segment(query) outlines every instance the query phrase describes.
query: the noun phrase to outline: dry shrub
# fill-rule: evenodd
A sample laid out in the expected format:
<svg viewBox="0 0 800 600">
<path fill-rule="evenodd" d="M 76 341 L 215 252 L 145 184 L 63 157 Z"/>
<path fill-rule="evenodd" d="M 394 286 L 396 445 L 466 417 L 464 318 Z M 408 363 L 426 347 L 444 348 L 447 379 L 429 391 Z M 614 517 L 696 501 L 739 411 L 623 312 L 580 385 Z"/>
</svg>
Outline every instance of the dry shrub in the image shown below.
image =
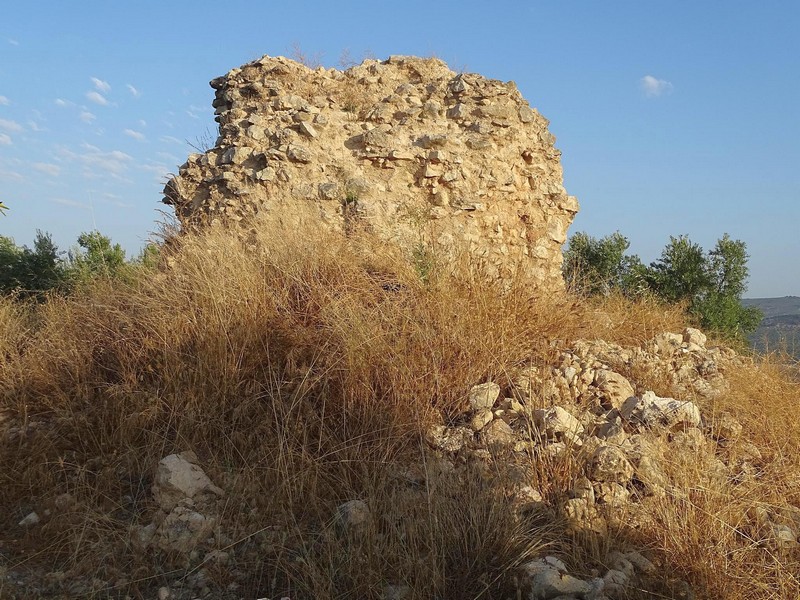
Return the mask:
<svg viewBox="0 0 800 600">
<path fill-rule="evenodd" d="M 618 291 L 614 291 L 608 295 L 585 299 L 585 325 L 587 330 L 584 335 L 587 339 L 600 339 L 626 346 L 638 346 L 664 332 L 680 332 L 689 325 L 684 306 L 666 304 L 656 298 L 646 297 L 634 300 L 626 297 Z"/>
</svg>

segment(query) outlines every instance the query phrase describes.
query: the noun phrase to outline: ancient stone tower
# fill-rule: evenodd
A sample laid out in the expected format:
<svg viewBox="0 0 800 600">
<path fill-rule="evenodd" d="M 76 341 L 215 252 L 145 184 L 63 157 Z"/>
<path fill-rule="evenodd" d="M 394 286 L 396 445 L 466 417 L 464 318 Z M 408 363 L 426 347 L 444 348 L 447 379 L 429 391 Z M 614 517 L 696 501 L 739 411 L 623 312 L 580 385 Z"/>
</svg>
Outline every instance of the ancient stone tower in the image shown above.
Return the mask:
<svg viewBox="0 0 800 600">
<path fill-rule="evenodd" d="M 563 288 L 560 270 L 566 231 L 579 207 L 576 199 L 565 193 L 559 156 L 545 119 L 523 99 L 513 82 L 504 83 L 474 74 L 455 74 L 441 60 L 394 56 L 385 61 L 369 60 L 345 71 L 308 67 L 285 58 L 265 56 L 212 81 L 219 132 L 216 146 L 203 154 L 192 154 L 165 188 L 165 202 L 173 206 L 183 226 L 244 221 L 250 225 L 301 234 L 305 227 L 328 227 L 346 234 L 367 231 L 410 255 L 423 247 L 448 261 L 464 256 L 490 278 L 506 279 L 523 270 L 533 275 L 543 289 Z"/>
</svg>

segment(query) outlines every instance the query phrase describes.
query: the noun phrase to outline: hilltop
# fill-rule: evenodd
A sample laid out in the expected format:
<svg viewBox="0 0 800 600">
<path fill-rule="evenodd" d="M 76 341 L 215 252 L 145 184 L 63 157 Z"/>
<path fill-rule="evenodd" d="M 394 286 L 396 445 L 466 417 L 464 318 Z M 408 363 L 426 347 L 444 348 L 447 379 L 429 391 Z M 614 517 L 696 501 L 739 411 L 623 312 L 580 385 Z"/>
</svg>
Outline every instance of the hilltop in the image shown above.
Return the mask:
<svg viewBox="0 0 800 600">
<path fill-rule="evenodd" d="M 800 385 L 775 357 L 746 357 L 690 325 L 683 307 L 614 293 L 588 298 L 571 294 L 560 278 L 561 242 L 578 203 L 564 192 L 555 141 L 512 85 L 450 72 L 442 62 L 405 57 L 365 63 L 347 76 L 266 56 L 212 81 L 220 114 L 220 138 L 213 149 L 190 157 L 165 191 L 183 227 L 166 233 L 157 256 L 120 277 L 94 276 L 62 296 L 0 300 L 0 598 L 308 599 L 453 600 L 621 600 L 662 598 L 743 600 L 800 597 L 800 423 L 796 417 Z M 389 107 L 376 126 L 375 106 Z M 344 90 L 357 99 L 344 111 Z M 398 96 L 381 98 L 384 85 Z"/>
</svg>

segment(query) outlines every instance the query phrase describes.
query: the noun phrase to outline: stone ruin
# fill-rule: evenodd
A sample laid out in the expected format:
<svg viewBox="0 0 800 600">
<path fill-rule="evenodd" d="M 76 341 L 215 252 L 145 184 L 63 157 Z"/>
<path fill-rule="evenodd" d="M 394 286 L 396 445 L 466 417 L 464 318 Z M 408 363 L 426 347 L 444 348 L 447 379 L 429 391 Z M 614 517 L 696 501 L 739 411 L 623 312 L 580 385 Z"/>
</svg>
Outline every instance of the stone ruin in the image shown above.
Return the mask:
<svg viewBox="0 0 800 600">
<path fill-rule="evenodd" d="M 345 71 L 309 67 L 285 58 L 265 56 L 211 81 L 220 133 L 215 146 L 202 154 L 192 154 L 164 189 L 164 202 L 173 206 L 183 228 L 233 222 L 299 232 L 303 226 L 324 227 L 348 234 L 371 231 L 383 242 L 396 244 L 409 256 L 425 251 L 450 262 L 466 252 L 471 266 L 492 279 L 507 279 L 522 271 L 533 276 L 540 288 L 562 289 L 561 248 L 578 207 L 576 199 L 565 192 L 560 157 L 546 119 L 526 102 L 513 82 L 504 83 L 474 74 L 455 74 L 440 60 L 392 55 L 387 61 L 368 60 Z"/>
</svg>

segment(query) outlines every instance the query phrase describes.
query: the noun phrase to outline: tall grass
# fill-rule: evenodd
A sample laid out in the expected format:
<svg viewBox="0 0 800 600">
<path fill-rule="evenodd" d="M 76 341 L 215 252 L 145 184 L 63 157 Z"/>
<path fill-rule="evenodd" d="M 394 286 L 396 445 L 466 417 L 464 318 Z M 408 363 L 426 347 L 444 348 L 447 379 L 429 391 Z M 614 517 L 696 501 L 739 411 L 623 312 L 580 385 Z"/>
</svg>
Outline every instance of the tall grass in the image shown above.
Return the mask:
<svg viewBox="0 0 800 600">
<path fill-rule="evenodd" d="M 422 278 L 412 263 L 369 241 L 301 231 L 292 239 L 255 233 L 246 240 L 215 230 L 171 241 L 160 269 L 121 281 L 99 281 L 65 298 L 54 297 L 34 309 L 0 301 L 0 395 L 5 426 L 17 428 L 1 437 L 0 542 L 9 569 L 50 576 L 51 588 L 63 591 L 68 582 L 95 579 L 95 589 L 74 590 L 75 595 L 149 594 L 158 585 L 196 576 L 199 566 L 136 548 L 129 528 L 149 523 L 155 506 L 149 492 L 155 465 L 165 455 L 186 450 L 196 451 L 209 475 L 226 493 L 213 546 L 232 555 L 229 564 L 203 567 L 212 590 L 235 584 L 243 597 L 292 595 L 299 598 L 381 597 L 387 585 L 407 585 L 411 598 L 515 598 L 514 574 L 521 561 L 550 549 L 568 558 L 578 573 L 601 567 L 605 552 L 617 543 L 646 546 L 701 588 L 728 598 L 770 597 L 766 590 L 799 590 L 790 570 L 798 565 L 796 555 L 773 558 L 742 537 L 736 521 L 750 502 L 796 503 L 797 451 L 793 414 L 798 389 L 770 365 L 754 365 L 742 374 L 731 373 L 732 391 L 709 410 L 736 410 L 756 444 L 763 446 L 769 478 L 742 489 L 711 481 L 702 494 L 654 503 L 653 518 L 634 533 L 623 528 L 605 540 L 570 536 L 557 508 L 521 514 L 510 500 L 514 477 L 494 463 L 489 477 L 471 468 L 451 471 L 427 452 L 421 434 L 432 424 L 449 422 L 465 411 L 470 386 L 492 379 L 507 388 L 521 366 L 551 362 L 573 340 L 599 338 L 627 345 L 639 344 L 663 331 L 683 328 L 680 310 L 615 297 L 589 302 L 562 295 L 537 295 L 531 283 L 519 278 L 504 294 L 467 273 L 445 274 L 433 266 Z M 548 488 L 566 490 L 581 468 L 574 460 L 531 459 L 529 474 Z M 336 505 L 355 498 L 367 502 L 374 519 L 360 532 L 343 534 L 332 519 Z M 25 531 L 16 524 L 29 510 L 51 508 L 40 526 Z M 710 530 L 722 542 L 719 551 L 706 539 Z M 720 555 L 732 572 L 719 571 Z M 422 475 L 407 475 L 420 464 Z M 770 412 L 755 403 L 769 401 Z"/>
</svg>

